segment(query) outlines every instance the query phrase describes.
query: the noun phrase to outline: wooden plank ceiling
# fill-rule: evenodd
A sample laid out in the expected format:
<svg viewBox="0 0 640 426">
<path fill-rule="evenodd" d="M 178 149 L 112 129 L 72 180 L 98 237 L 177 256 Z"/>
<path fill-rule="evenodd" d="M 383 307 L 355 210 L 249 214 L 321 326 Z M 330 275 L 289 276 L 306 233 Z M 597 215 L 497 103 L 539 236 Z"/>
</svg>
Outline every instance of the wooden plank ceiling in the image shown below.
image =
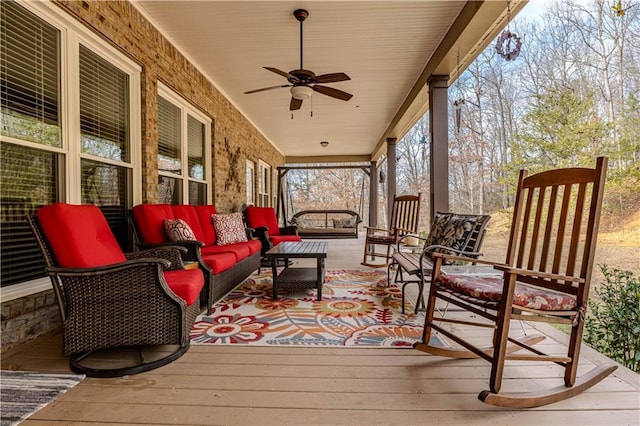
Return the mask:
<svg viewBox="0 0 640 426">
<path fill-rule="evenodd" d="M 140 1 L 133 2 L 143 14 L 193 62 L 248 119 L 287 157 L 342 156 L 364 159 L 376 158 L 381 153 L 386 137 L 401 137 L 426 110 L 425 71 L 455 75 L 476 55 L 505 24 L 506 2 L 426 1 L 255 1 Z M 304 23 L 304 68 L 319 74 L 345 72 L 352 80 L 325 85 L 354 94 L 348 102 L 334 99 L 316 92 L 293 114 L 288 110 L 291 97 L 288 87 L 252 94 L 243 94 L 250 90 L 288 83 L 285 78 L 262 68 L 268 66 L 288 72 L 300 67 L 300 27 L 292 12 L 300 7 L 309 10 L 309 16 Z M 523 2 L 512 2 L 512 13 L 522 7 Z M 320 141 L 329 141 L 328 147 L 321 147 Z M 461 66 L 456 62 L 459 53 Z"/>
</svg>

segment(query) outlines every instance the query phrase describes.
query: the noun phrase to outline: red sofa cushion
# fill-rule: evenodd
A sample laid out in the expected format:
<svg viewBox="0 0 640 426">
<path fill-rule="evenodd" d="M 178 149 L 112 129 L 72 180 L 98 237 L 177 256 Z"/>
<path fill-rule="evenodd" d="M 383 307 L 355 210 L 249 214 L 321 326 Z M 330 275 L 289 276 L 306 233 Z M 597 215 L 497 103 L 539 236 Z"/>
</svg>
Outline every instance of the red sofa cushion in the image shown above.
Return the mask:
<svg viewBox="0 0 640 426">
<path fill-rule="evenodd" d="M 187 304 L 189 306 L 198 300 L 200 292 L 204 285 L 204 277 L 202 271 L 199 269 L 191 269 L 187 270 L 165 271 L 164 276 L 170 289 L 178 296 L 184 300 Z"/>
<path fill-rule="evenodd" d="M 217 213 L 215 206 L 211 205 L 197 205 L 199 206 L 194 206 L 203 232 L 203 241 L 206 246 L 213 245 L 216 243 L 216 235 L 215 230 L 212 223 L 212 215 Z"/>
<path fill-rule="evenodd" d="M 166 204 L 139 204 L 133 208 L 133 214 L 137 229 L 139 230 L 140 236 L 143 242 L 154 244 L 166 243 L 168 240 L 164 228 L 164 219 L 175 219 L 174 215 L 170 205 Z"/>
<path fill-rule="evenodd" d="M 261 227 L 266 227 L 270 237 L 280 235 L 280 231 L 274 208 L 268 207 L 262 207 L 248 206 L 245 211 L 246 220 L 249 227 L 255 229 Z"/>
<path fill-rule="evenodd" d="M 229 269 L 236 264 L 236 256 L 232 253 L 227 252 L 225 253 L 221 253 L 209 254 L 202 257 L 205 262 L 210 266 L 214 274 L 217 274 L 224 271 Z"/>
<path fill-rule="evenodd" d="M 242 244 L 244 244 L 248 247 L 250 251 L 250 255 L 252 255 L 256 253 L 261 251 L 261 242 L 258 240 L 250 240 L 245 243 Z"/>
<path fill-rule="evenodd" d="M 74 205 L 62 203 L 57 203 L 40 208 L 37 212 L 38 221 L 53 252 L 59 266 L 69 268 L 82 268 L 103 266 L 123 262 L 127 260 L 115 238 L 102 212 L 98 207 L 91 205 Z"/>
<path fill-rule="evenodd" d="M 195 236 L 198 241 L 204 241 L 204 234 L 200 222 L 198 215 L 194 206 L 188 205 L 172 205 L 171 207 L 174 217 L 184 220 L 189 226 L 193 232 Z"/>
<path fill-rule="evenodd" d="M 248 243 L 235 243 L 223 246 L 218 246 L 214 245 L 201 248 L 201 252 L 203 256 L 211 254 L 224 253 L 231 253 L 235 256 L 236 262 L 248 257 L 251 253 Z"/>
<path fill-rule="evenodd" d="M 301 238 L 297 235 L 283 235 L 273 236 L 269 235 L 271 242 L 275 245 L 279 244 L 279 243 L 284 241 L 291 242 L 296 242 L 301 241 Z"/>
</svg>

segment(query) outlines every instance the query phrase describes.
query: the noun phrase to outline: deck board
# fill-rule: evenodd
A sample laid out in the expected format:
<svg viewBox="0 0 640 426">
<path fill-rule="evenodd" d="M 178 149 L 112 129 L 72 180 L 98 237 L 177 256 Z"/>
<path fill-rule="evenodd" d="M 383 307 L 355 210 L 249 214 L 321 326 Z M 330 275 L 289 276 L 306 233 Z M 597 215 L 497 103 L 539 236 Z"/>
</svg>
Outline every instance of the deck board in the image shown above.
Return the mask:
<svg viewBox="0 0 640 426">
<path fill-rule="evenodd" d="M 597 425 L 640 424 L 640 376 L 622 368 L 587 391 L 569 400 L 530 410 L 507 410 L 486 405 L 477 400 L 477 394 L 488 387 L 489 364 L 480 359 L 458 360 L 433 356 L 411 349 L 379 348 L 317 348 L 232 345 L 228 346 L 193 345 L 185 355 L 171 364 L 142 374 L 110 379 L 86 379 L 24 422 L 26 426 L 59 425 L 75 426 L 124 424 L 131 425 L 303 425 L 309 424 L 400 425 Z M 50 372 L 69 372 L 68 363 L 61 350 L 60 333 L 50 335 L 2 360 L 2 368 L 20 369 Z M 546 362 L 507 362 L 502 391 L 529 391 L 562 384 L 562 369 Z M 336 260 L 359 262 L 362 251 L 353 252 L 353 242 L 336 242 L 331 240 L 327 269 L 358 269 Z M 549 337 L 539 344 L 549 353 L 560 353 L 565 347 L 563 334 L 545 326 L 513 323 L 513 330 L 530 333 L 541 332 Z M 606 360 L 604 356 L 583 345 L 579 374 Z M 458 332 L 479 341 L 486 341 L 491 332 L 458 327 Z M 120 355 L 105 355 L 101 362 L 108 363 Z M 415 286 L 408 287 L 409 295 L 415 295 Z M 340 252 L 340 243 L 350 251 Z"/>
</svg>

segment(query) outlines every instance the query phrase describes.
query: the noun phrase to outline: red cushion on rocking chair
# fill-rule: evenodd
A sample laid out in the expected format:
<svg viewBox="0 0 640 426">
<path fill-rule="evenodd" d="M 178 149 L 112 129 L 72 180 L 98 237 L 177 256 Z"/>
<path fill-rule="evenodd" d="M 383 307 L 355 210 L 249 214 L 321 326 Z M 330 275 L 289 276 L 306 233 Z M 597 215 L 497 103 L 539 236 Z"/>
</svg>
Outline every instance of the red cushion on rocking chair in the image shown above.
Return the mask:
<svg viewBox="0 0 640 426">
<path fill-rule="evenodd" d="M 497 302 L 501 300 L 503 288 L 503 277 L 486 276 L 448 275 L 441 275 L 438 279 L 438 283 L 458 292 L 475 298 L 480 300 Z M 542 289 L 524 284 L 517 283 L 515 288 L 513 301 L 514 305 L 521 306 L 527 308 L 545 311 L 564 311 L 576 309 L 577 304 L 575 298 L 564 294 Z"/>
</svg>

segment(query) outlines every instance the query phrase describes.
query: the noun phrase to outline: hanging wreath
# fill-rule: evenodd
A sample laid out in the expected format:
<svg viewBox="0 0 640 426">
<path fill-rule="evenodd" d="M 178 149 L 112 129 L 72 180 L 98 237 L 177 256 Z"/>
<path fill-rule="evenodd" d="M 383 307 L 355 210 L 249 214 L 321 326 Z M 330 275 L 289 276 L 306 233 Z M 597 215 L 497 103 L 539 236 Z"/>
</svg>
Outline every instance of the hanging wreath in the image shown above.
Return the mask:
<svg viewBox="0 0 640 426">
<path fill-rule="evenodd" d="M 498 54 L 506 60 L 509 61 L 513 60 L 518 57 L 522 44 L 520 37 L 515 33 L 513 33 L 508 30 L 504 30 L 498 38 L 495 47 Z"/>
</svg>

